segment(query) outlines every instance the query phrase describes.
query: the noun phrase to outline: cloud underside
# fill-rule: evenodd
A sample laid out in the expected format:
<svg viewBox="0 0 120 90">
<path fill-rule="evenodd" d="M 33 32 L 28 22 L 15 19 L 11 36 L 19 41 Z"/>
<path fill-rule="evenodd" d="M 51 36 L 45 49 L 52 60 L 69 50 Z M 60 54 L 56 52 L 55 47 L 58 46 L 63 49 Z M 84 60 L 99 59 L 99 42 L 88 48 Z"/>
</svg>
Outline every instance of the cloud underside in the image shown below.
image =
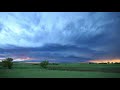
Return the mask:
<svg viewBox="0 0 120 90">
<path fill-rule="evenodd" d="M 7 12 L 2 13 L 1 11 L 0 16 L 0 57 L 5 57 L 9 56 L 16 57 L 28 56 L 29 57 L 34 58 L 34 62 L 36 60 L 50 59 L 48 60 L 59 62 L 76 62 L 94 60 L 99 59 L 120 58 L 120 36 L 119 38 L 120 30 L 120 13 L 118 12 L 52 12 L 23 12 L 25 13 L 19 12 L 11 12 L 7 13 Z"/>
</svg>

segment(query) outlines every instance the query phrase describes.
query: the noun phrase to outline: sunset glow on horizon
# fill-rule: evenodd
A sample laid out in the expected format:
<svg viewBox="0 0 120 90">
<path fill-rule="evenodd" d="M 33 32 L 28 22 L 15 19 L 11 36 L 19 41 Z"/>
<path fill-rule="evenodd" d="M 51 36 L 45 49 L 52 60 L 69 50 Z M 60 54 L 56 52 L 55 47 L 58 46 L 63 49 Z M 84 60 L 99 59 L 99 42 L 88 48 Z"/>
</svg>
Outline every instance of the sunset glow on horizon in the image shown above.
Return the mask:
<svg viewBox="0 0 120 90">
<path fill-rule="evenodd" d="M 115 62 L 120 63 L 120 59 L 104 59 L 102 60 L 91 60 L 88 62 L 99 63 L 109 63 L 107 62 L 112 63 L 117 63 Z"/>
</svg>

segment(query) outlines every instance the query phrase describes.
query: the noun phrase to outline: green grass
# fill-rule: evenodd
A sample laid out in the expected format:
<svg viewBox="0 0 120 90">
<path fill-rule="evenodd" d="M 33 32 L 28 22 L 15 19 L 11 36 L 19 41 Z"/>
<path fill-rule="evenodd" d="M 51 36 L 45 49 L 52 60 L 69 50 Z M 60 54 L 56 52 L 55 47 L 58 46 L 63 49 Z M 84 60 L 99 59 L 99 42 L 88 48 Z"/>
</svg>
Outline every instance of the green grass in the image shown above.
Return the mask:
<svg viewBox="0 0 120 90">
<path fill-rule="evenodd" d="M 120 64 L 84 64 L 80 63 L 82 64 L 77 63 L 67 64 L 52 65 L 48 65 L 48 69 L 44 69 L 42 68 L 38 65 L 29 64 L 23 63 L 14 63 L 13 67 L 10 71 L 10 69 L 7 69 L 3 68 L 0 64 L 0 77 L 3 78 L 120 78 Z M 49 70 L 50 69 L 52 70 Z"/>
<path fill-rule="evenodd" d="M 120 73 L 120 64 L 91 64 L 79 63 L 81 64 L 77 63 L 73 63 L 71 64 L 65 64 L 55 65 L 51 65 L 47 66 L 49 67 L 49 69 L 57 70 L 61 70 L 74 71 L 87 71 L 102 72 L 116 73 Z"/>
</svg>

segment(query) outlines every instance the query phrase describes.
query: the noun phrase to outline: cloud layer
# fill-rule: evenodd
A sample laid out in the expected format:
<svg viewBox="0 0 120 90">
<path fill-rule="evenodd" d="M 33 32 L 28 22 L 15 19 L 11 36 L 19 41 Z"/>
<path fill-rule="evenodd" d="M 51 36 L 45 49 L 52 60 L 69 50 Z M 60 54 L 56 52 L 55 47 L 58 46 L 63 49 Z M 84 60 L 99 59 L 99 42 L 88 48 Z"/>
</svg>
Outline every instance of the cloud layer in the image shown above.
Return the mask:
<svg viewBox="0 0 120 90">
<path fill-rule="evenodd" d="M 120 42 L 120 36 L 119 38 L 120 30 L 120 13 L 118 12 L 0 12 L 0 57 L 5 57 L 10 56 L 19 57 L 23 55 L 33 58 L 37 60 L 48 59 L 52 61 L 52 60 L 58 62 L 75 62 L 107 58 L 120 58 L 120 48 L 119 50 Z"/>
</svg>

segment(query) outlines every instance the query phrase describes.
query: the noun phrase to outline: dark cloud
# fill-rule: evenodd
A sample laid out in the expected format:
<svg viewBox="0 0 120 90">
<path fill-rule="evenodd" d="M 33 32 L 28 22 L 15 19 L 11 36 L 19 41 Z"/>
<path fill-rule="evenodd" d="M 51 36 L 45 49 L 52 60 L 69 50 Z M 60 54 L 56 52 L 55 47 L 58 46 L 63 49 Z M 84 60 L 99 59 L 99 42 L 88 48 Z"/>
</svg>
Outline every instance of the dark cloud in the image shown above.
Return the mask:
<svg viewBox="0 0 120 90">
<path fill-rule="evenodd" d="M 85 61 L 93 59 L 104 58 L 116 58 L 114 57 L 120 58 L 120 48 L 119 50 L 120 42 L 120 13 L 118 12 L 92 12 L 88 13 L 68 13 L 70 14 L 61 13 L 57 14 L 57 13 L 52 14 L 42 13 L 43 14 L 35 13 L 26 13 L 8 14 L 9 19 L 7 20 L 12 23 L 8 23 L 7 21 L 4 21 L 5 17 L 0 17 L 3 18 L 4 26 L 2 22 L 0 25 L 0 46 L 1 44 L 0 50 L 0 54 L 18 56 L 27 55 L 25 56 L 33 57 L 37 59 L 44 58 L 48 58 L 54 61 L 54 60 L 63 62 L 65 61 L 72 62 L 76 61 L 77 62 L 81 61 Z M 14 24 L 15 28 L 12 27 Z M 21 18 L 23 18 L 22 21 L 21 20 L 20 22 Z M 3 55 L 0 56 L 1 58 Z M 4 28 L 5 30 L 2 29 Z"/>
<path fill-rule="evenodd" d="M 97 51 L 93 50 L 90 49 L 86 47 L 82 47 L 74 45 L 68 45 L 52 44 L 47 44 L 42 47 L 29 48 L 27 47 L 28 48 L 19 47 L 11 45 L 8 47 L 12 47 L 10 48 L 0 49 L 0 52 L 6 52 L 10 54 L 8 55 L 20 56 L 25 56 L 23 55 L 38 59 L 42 58 L 46 59 L 44 58 L 49 58 L 47 59 L 52 58 L 58 60 L 60 59 L 61 61 L 61 59 L 66 61 L 69 62 L 69 60 L 76 61 L 85 61 L 89 60 L 94 59 L 94 54 L 99 54 L 100 52 L 98 53 Z M 91 54 L 89 58 L 88 56 L 89 52 Z M 86 54 L 86 55 L 82 56 L 79 54 Z"/>
</svg>

